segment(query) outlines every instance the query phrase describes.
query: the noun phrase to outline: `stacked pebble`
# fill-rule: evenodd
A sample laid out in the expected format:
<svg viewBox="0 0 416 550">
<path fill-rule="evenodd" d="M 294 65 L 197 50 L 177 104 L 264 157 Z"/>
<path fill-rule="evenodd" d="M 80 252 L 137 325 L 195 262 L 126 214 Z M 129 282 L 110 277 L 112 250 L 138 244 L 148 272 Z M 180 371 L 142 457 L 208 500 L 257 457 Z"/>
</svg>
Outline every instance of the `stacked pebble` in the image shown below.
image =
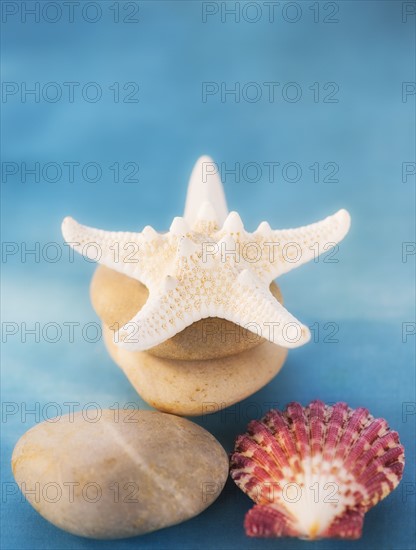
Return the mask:
<svg viewBox="0 0 416 550">
<path fill-rule="evenodd" d="M 174 337 L 145 352 L 132 352 L 119 347 L 114 341 L 115 332 L 132 318 L 144 305 L 148 296 L 147 288 L 136 280 L 103 266 L 98 266 L 91 283 L 91 299 L 93 306 L 103 325 L 104 340 L 110 355 L 122 369 L 132 384 L 145 401 L 159 410 L 179 415 L 193 416 L 215 412 L 242 400 L 260 389 L 276 375 L 282 366 L 287 354 L 287 350 L 267 341 L 259 336 L 232 323 L 218 318 L 204 319 L 192 324 Z M 283 300 L 279 289 L 273 282 L 270 289 L 279 302 Z"/>
</svg>

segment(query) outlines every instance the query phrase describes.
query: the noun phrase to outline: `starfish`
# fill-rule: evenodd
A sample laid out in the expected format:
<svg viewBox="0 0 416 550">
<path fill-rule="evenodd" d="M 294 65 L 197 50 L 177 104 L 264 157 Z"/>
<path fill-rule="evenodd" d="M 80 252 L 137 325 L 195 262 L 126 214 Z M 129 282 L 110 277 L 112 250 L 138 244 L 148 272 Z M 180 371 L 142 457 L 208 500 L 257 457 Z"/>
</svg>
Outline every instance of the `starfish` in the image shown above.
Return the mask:
<svg viewBox="0 0 416 550">
<path fill-rule="evenodd" d="M 189 184 L 184 216 L 174 218 L 168 232 L 161 234 L 148 225 L 140 233 L 103 231 L 82 225 L 69 217 L 65 218 L 62 225 L 63 236 L 70 246 L 88 258 L 138 280 L 148 288 L 149 298 L 142 309 L 116 333 L 118 345 L 133 351 L 146 350 L 165 341 L 200 319 L 214 317 L 226 319 L 282 347 L 293 348 L 306 344 L 310 337 L 310 332 L 276 300 L 269 290 L 271 282 L 277 277 L 301 265 L 334 246 L 347 234 L 350 224 L 350 215 L 343 209 L 319 222 L 295 229 L 273 230 L 267 222 L 262 222 L 253 233 L 247 232 L 238 213 L 233 211 L 229 213 L 221 181 L 217 174 L 206 176 L 206 166 L 216 166 L 209 157 L 201 157 L 194 167 Z"/>
</svg>

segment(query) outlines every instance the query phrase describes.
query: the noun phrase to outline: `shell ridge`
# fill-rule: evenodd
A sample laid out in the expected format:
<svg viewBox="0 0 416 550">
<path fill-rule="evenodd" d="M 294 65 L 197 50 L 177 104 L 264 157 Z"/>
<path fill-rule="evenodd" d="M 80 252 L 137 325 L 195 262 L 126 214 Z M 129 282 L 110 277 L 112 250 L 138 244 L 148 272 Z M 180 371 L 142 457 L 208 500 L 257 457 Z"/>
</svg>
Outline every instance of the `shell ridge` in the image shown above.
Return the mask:
<svg viewBox="0 0 416 550">
<path fill-rule="evenodd" d="M 296 446 L 286 415 L 276 410 L 273 409 L 264 415 L 263 421 L 270 429 L 274 435 L 278 443 L 282 448 L 287 460 L 288 466 L 290 466 L 289 460 L 291 456 L 296 457 Z M 300 471 L 300 465 L 299 460 L 296 460 L 292 466 L 296 471 Z"/>
<path fill-rule="evenodd" d="M 368 464 L 367 451 L 369 446 L 370 446 L 370 450 L 375 448 L 371 446 L 378 438 L 379 442 L 386 435 L 386 422 L 381 419 L 377 419 L 371 423 L 362 431 L 360 440 L 355 442 L 351 448 L 346 459 L 345 464 L 348 467 L 355 462 L 357 468 L 362 462 L 364 467 Z"/>
<path fill-rule="evenodd" d="M 278 444 L 275 435 L 269 428 L 267 425 L 260 421 L 254 421 L 249 424 L 248 431 L 252 437 L 259 445 L 266 446 L 266 450 L 273 452 L 272 458 L 277 467 L 289 467 L 289 463 L 287 457 Z"/>
<path fill-rule="evenodd" d="M 247 535 L 253 537 L 261 536 L 267 538 L 273 538 L 277 536 L 281 537 L 288 536 L 293 536 L 296 532 L 292 526 L 292 519 L 288 513 L 272 505 L 255 505 L 246 515 L 244 525 Z"/>
<path fill-rule="evenodd" d="M 332 462 L 335 456 L 337 447 L 349 415 L 349 407 L 344 403 L 337 403 L 332 409 L 326 437 L 324 458 L 328 463 Z"/>
<path fill-rule="evenodd" d="M 329 464 L 327 463 L 325 458 L 326 454 L 326 450 L 328 443 L 328 439 L 330 424 L 330 422 L 334 413 L 334 407 L 328 405 L 324 405 L 323 422 L 323 431 L 322 440 L 321 455 L 322 467 L 320 468 L 318 480 L 319 487 L 324 486 L 328 479 L 328 475 L 329 471 L 328 468 Z"/>
<path fill-rule="evenodd" d="M 318 486 L 318 491 L 321 491 L 322 483 L 321 477 L 323 472 L 322 464 L 323 460 L 323 449 L 325 444 L 326 430 L 325 420 L 329 409 L 322 401 L 316 400 L 311 403 L 309 407 L 310 412 L 309 417 L 310 417 L 311 457 L 311 467 L 312 471 L 311 482 L 312 487 Z M 314 494 L 307 491 L 306 493 L 309 498 L 314 498 Z"/>
<path fill-rule="evenodd" d="M 364 516 L 364 512 L 360 511 L 349 510 L 342 516 L 338 516 L 324 534 L 325 537 L 332 538 L 336 538 L 357 539 L 361 537 Z"/>
<path fill-rule="evenodd" d="M 354 410 L 350 409 L 350 417 L 345 426 L 344 431 L 340 439 L 335 457 L 335 459 L 343 460 L 346 454 L 349 450 L 362 430 L 364 426 L 362 425 L 368 422 L 368 410 L 363 408 L 359 408 Z"/>
</svg>

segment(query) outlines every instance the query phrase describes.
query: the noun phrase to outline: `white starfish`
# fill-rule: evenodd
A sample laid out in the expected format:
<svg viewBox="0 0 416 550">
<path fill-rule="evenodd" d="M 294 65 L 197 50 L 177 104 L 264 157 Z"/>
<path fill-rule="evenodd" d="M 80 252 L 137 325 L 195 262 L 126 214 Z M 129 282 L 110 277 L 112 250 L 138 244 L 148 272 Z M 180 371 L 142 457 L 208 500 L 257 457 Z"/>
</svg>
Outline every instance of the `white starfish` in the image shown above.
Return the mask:
<svg viewBox="0 0 416 550">
<path fill-rule="evenodd" d="M 238 212 L 228 212 L 221 181 L 217 174 L 202 178 L 207 165 L 215 166 L 210 157 L 201 157 L 196 163 L 190 179 L 184 217 L 175 217 L 169 231 L 161 235 L 148 225 L 139 233 L 105 231 L 81 225 L 69 217 L 63 219 L 62 230 L 65 240 L 76 250 L 91 259 L 136 279 L 149 289 L 148 301 L 132 320 L 118 331 L 119 345 L 132 350 L 145 350 L 162 343 L 198 320 L 209 317 L 219 317 L 233 322 L 283 347 L 292 348 L 305 344 L 311 338 L 308 328 L 297 321 L 271 294 L 269 286 L 275 278 L 308 261 L 337 243 L 347 234 L 350 224 L 350 216 L 345 209 L 319 222 L 295 229 L 272 230 L 267 222 L 262 222 L 253 233 L 246 232 Z"/>
</svg>

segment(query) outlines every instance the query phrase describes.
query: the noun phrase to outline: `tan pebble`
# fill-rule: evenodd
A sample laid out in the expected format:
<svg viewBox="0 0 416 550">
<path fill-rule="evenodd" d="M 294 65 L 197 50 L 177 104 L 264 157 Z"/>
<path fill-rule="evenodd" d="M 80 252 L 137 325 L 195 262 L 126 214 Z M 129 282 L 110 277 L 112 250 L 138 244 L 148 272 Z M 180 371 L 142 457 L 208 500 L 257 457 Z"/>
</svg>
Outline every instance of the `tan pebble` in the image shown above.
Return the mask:
<svg viewBox="0 0 416 550">
<path fill-rule="evenodd" d="M 153 355 L 167 359 L 192 360 L 212 359 L 228 356 L 246 351 L 264 343 L 265 339 L 229 321 L 217 318 L 207 318 L 194 323 L 170 339 L 147 351 Z M 103 323 L 114 330 L 128 322 L 143 307 L 148 297 L 147 288 L 138 281 L 134 279 L 103 266 L 99 266 L 96 270 L 91 283 L 90 294 L 93 307 Z M 283 303 L 282 296 L 277 285 L 273 282 L 269 288 L 278 301 Z"/>
<path fill-rule="evenodd" d="M 157 357 L 146 352 L 131 352 L 117 346 L 113 339 L 113 332 L 104 325 L 103 330 L 104 340 L 111 357 L 122 369 L 136 390 L 147 403 L 162 411 L 180 415 L 193 416 L 213 413 L 240 401 L 257 391 L 270 381 L 280 370 L 287 356 L 287 350 L 269 342 L 265 342 L 245 352 L 220 359 L 193 361 L 178 361 Z"/>
<path fill-rule="evenodd" d="M 60 417 L 56 422 L 44 422 L 27 431 L 16 444 L 12 458 L 12 469 L 17 483 L 33 507 L 45 518 L 56 526 L 73 534 L 91 538 L 110 539 L 130 537 L 150 532 L 182 522 L 200 513 L 218 497 L 228 476 L 228 457 L 223 448 L 211 434 L 192 422 L 182 418 L 157 412 L 124 410 L 103 410 L 98 420 L 93 422 L 82 412 Z M 31 529 L 26 524 L 21 529 Z"/>
</svg>

